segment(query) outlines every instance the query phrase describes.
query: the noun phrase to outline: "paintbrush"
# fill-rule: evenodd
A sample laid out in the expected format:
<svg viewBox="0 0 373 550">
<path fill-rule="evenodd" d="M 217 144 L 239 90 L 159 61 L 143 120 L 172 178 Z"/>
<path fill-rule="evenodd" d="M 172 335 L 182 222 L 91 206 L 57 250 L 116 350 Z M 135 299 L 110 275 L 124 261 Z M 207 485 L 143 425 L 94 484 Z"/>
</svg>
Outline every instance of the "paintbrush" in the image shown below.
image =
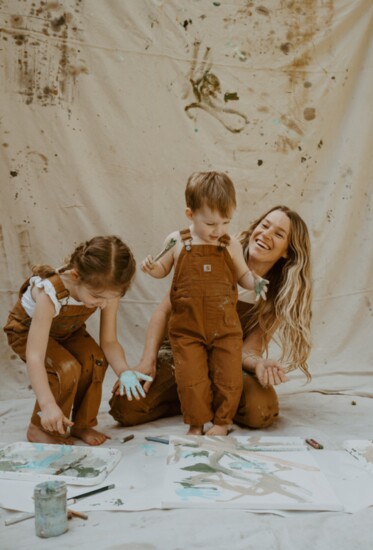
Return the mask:
<svg viewBox="0 0 373 550">
<path fill-rule="evenodd" d="M 171 238 L 169 242 L 167 244 L 157 256 L 153 259 L 153 263 L 154 263 L 160 259 L 162 257 L 176 244 L 177 240 L 173 238 Z"/>
</svg>

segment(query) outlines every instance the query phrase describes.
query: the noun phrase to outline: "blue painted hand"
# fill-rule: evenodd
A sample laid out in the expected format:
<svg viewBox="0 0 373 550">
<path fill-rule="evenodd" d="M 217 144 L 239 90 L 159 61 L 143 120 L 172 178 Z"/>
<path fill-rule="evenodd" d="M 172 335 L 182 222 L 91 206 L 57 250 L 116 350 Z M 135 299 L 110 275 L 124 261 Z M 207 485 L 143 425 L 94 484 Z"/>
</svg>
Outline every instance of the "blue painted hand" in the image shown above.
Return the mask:
<svg viewBox="0 0 373 550">
<path fill-rule="evenodd" d="M 256 301 L 257 301 L 261 298 L 266 301 L 266 295 L 268 288 L 269 281 L 256 275 L 255 278 L 254 288 L 256 297 Z"/>
<path fill-rule="evenodd" d="M 138 400 L 140 396 L 145 397 L 145 392 L 141 384 L 140 380 L 147 381 L 153 381 L 152 377 L 137 371 L 133 370 L 125 370 L 119 377 L 119 392 L 122 397 L 125 391 L 127 397 L 131 400 L 133 396 Z"/>
</svg>

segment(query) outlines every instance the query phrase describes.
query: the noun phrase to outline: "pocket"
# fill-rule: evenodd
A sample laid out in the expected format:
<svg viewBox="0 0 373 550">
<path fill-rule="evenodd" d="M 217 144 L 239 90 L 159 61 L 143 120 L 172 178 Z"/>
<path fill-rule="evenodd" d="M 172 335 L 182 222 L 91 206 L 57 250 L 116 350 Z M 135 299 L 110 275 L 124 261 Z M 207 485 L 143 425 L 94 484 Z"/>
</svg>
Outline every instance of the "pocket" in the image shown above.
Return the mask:
<svg viewBox="0 0 373 550">
<path fill-rule="evenodd" d="M 94 382 L 101 383 L 103 382 L 107 366 L 107 361 L 103 358 L 96 358 L 92 356 L 93 364 L 93 372 L 92 381 Z"/>
</svg>

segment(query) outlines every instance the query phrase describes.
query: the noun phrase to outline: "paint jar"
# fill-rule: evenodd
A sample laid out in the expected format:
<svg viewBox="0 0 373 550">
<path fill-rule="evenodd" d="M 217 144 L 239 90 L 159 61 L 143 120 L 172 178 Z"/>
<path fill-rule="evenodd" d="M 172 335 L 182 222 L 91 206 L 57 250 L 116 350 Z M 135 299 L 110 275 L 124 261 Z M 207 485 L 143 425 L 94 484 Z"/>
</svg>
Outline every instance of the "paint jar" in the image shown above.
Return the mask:
<svg viewBox="0 0 373 550">
<path fill-rule="evenodd" d="M 36 535 L 42 538 L 47 538 L 60 535 L 67 531 L 68 526 L 67 521 L 67 501 L 66 497 L 67 491 L 66 483 L 62 481 L 46 481 L 35 486 L 34 491 L 35 519 L 35 529 Z"/>
</svg>

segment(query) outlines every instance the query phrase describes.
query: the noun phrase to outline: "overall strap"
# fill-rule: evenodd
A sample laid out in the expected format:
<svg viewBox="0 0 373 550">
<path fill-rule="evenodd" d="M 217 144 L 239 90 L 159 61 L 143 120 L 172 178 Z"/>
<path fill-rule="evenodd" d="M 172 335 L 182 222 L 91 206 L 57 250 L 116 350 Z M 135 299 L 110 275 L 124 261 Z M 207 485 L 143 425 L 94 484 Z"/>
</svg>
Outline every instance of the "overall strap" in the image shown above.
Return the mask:
<svg viewBox="0 0 373 550">
<path fill-rule="evenodd" d="M 70 295 L 69 291 L 66 289 L 59 275 L 55 274 L 48 278 L 54 287 L 55 288 L 57 300 L 60 300 Z"/>
<path fill-rule="evenodd" d="M 228 234 L 224 234 L 219 238 L 220 248 L 226 248 L 230 243 L 230 237 Z"/>
<path fill-rule="evenodd" d="M 188 251 L 192 250 L 191 249 L 192 238 L 191 233 L 189 228 L 180 231 L 180 237 L 184 245 L 186 250 Z"/>
</svg>

